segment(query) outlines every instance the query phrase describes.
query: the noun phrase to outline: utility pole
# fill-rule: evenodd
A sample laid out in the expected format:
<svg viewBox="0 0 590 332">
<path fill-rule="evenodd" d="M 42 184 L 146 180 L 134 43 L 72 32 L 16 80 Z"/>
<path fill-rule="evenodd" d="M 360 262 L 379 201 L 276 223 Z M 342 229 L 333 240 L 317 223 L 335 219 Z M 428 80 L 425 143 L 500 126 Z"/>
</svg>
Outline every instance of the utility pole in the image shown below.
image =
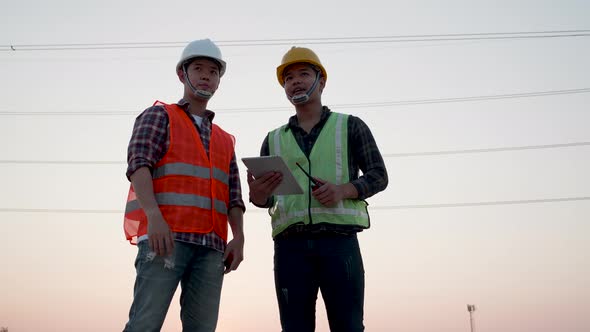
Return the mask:
<svg viewBox="0 0 590 332">
<path fill-rule="evenodd" d="M 470 321 L 470 330 L 471 332 L 475 332 L 474 322 L 473 317 L 473 313 L 476 309 L 475 305 L 469 304 L 467 304 L 467 309 L 469 313 Z"/>
</svg>

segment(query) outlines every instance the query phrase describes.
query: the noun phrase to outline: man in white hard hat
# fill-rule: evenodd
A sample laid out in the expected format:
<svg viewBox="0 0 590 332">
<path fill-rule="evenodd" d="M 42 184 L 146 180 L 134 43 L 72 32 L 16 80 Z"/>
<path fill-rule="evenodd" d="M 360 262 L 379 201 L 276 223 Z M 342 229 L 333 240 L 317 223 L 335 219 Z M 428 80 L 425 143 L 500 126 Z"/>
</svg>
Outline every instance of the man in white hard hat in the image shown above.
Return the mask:
<svg viewBox="0 0 590 332">
<path fill-rule="evenodd" d="M 281 155 L 304 191 L 303 195 L 271 195 L 282 179 L 282 174 L 270 172 L 257 178 L 248 173 L 250 201 L 258 207 L 268 208 L 271 216 L 274 245 L 274 267 L 276 292 L 283 332 L 311 332 L 315 330 L 315 312 L 318 290 L 322 292 L 331 332 L 363 332 L 364 270 L 357 234 L 370 226 L 366 199 L 387 188 L 388 180 L 385 164 L 369 128 L 359 117 L 333 112 L 322 104 L 321 96 L 327 80 L 327 72 L 316 54 L 308 48 L 293 47 L 284 56 L 276 71 L 278 80 L 296 111 L 286 124 L 268 133 L 261 148 L 261 155 Z"/>
<path fill-rule="evenodd" d="M 192 41 L 185 48 L 176 66 L 176 72 L 183 87 L 183 98 L 176 104 L 156 103 L 137 116 L 128 149 L 128 168 L 126 174 L 131 183 L 125 211 L 124 229 L 127 240 L 139 247 L 135 262 L 136 276 L 133 301 L 124 331 L 160 331 L 172 298 L 180 282 L 182 291 L 180 298 L 183 331 L 216 331 L 223 275 L 237 269 L 243 259 L 244 234 L 243 229 L 243 214 L 245 210 L 234 148 L 235 138 L 213 123 L 215 113 L 207 109 L 208 100 L 213 96 L 226 69 L 226 64 L 218 47 L 208 39 Z M 228 222 L 232 232 L 232 239 L 228 243 Z"/>
</svg>

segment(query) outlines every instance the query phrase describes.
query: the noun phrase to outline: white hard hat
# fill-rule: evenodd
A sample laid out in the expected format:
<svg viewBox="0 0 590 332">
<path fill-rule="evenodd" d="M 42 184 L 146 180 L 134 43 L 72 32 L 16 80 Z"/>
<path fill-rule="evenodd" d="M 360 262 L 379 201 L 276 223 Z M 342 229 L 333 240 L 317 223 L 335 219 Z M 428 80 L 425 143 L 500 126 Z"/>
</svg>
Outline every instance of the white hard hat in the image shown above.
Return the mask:
<svg viewBox="0 0 590 332">
<path fill-rule="evenodd" d="M 226 62 L 222 58 L 221 51 L 210 39 L 194 40 L 188 44 L 183 51 L 180 59 L 176 67 L 177 71 L 188 60 L 198 57 L 204 57 L 209 58 L 219 63 L 220 67 L 220 78 L 225 73 L 226 67 Z"/>
</svg>

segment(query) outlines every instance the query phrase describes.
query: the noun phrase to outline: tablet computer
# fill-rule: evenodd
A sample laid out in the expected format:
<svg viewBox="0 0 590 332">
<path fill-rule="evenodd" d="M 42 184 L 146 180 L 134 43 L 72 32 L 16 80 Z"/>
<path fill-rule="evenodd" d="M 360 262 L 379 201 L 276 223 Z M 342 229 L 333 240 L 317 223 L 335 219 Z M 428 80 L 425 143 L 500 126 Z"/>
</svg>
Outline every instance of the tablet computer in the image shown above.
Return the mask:
<svg viewBox="0 0 590 332">
<path fill-rule="evenodd" d="M 303 194 L 303 190 L 297 181 L 281 156 L 264 156 L 260 157 L 246 157 L 241 159 L 248 169 L 256 178 L 261 176 L 268 172 L 273 171 L 280 172 L 283 176 L 280 184 L 273 192 L 274 195 L 288 195 Z"/>
</svg>

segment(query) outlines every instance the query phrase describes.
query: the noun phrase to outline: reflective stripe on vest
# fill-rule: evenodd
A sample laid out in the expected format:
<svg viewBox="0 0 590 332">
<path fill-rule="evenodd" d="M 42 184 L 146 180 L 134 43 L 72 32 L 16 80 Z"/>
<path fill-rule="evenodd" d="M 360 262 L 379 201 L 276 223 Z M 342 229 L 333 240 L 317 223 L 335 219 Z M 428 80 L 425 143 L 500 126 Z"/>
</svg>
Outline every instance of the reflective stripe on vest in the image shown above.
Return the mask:
<svg viewBox="0 0 590 332">
<path fill-rule="evenodd" d="M 170 164 L 166 164 L 154 170 L 153 178 L 155 179 L 169 175 L 181 175 L 197 177 L 205 179 L 210 179 L 209 168 L 197 166 L 185 163 L 172 163 Z M 227 185 L 229 185 L 229 175 L 220 169 L 213 167 L 213 178 L 214 178 Z"/>
<path fill-rule="evenodd" d="M 211 210 L 211 198 L 189 194 L 169 193 L 158 193 L 154 195 L 158 205 L 171 205 L 195 207 L 208 210 Z M 126 213 L 130 213 L 135 211 L 141 209 L 139 202 L 135 199 L 126 203 Z M 227 214 L 227 207 L 225 203 L 218 200 L 214 200 L 214 207 L 216 211 L 223 214 Z"/>
<path fill-rule="evenodd" d="M 275 205 L 269 209 L 272 219 L 273 237 L 294 223 L 302 222 L 306 224 L 319 222 L 346 225 L 356 225 L 369 228 L 369 218 L 366 202 L 361 200 L 343 200 L 333 207 L 325 207 L 311 195 L 311 185 L 308 179 L 296 165 L 296 161 L 302 165 L 312 176 L 321 178 L 335 184 L 344 184 L 349 182 L 348 157 L 348 115 L 333 112 L 328 119 L 314 145 L 308 159 L 300 148 L 290 130 L 285 130 L 286 125 L 269 133 L 269 149 L 271 155 L 281 155 L 284 159 L 305 192 L 301 195 L 275 195 Z"/>
</svg>

